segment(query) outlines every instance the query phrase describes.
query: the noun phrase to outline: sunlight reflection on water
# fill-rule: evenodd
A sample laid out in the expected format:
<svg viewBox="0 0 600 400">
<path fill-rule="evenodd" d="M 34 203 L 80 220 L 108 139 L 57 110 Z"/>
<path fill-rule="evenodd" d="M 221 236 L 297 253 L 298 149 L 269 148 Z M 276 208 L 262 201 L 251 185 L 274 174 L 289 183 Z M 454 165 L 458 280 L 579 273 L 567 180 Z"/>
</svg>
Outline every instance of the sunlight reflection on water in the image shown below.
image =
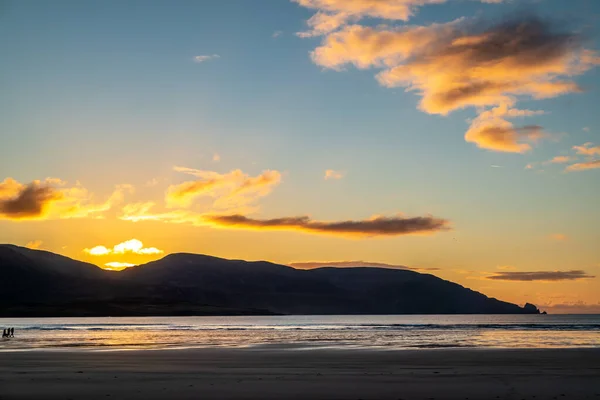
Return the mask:
<svg viewBox="0 0 600 400">
<path fill-rule="evenodd" d="M 275 345 L 309 348 L 318 347 L 404 349 L 449 348 L 541 348 L 600 347 L 600 316 L 592 315 L 467 315 L 445 316 L 293 316 L 271 317 L 189 317 L 77 318 L 0 319 L 0 327 L 15 327 L 15 339 L 0 341 L 0 351 L 39 349 L 146 349 L 208 347 L 239 347 Z"/>
</svg>

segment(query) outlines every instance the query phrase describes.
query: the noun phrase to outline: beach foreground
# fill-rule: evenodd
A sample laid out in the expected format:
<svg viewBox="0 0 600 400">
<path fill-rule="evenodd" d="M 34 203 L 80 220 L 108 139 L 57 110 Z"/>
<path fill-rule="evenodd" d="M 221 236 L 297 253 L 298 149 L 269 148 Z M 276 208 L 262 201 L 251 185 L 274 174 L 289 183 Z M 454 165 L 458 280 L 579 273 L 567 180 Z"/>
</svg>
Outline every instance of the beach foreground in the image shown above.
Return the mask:
<svg viewBox="0 0 600 400">
<path fill-rule="evenodd" d="M 52 351 L 8 352 L 0 353 L 0 399 L 202 399 L 491 399 L 600 399 L 600 349 L 480 350 L 423 350 L 397 351 L 312 349 L 308 350 L 278 349 L 214 349 L 135 351 Z"/>
</svg>

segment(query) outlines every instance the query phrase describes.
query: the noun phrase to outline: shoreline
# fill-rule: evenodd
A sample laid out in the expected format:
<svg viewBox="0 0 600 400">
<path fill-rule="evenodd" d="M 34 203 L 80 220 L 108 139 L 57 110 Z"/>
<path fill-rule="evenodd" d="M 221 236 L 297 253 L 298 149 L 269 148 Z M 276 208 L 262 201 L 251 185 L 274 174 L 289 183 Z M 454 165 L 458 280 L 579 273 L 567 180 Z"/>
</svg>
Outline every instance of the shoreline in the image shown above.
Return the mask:
<svg viewBox="0 0 600 400">
<path fill-rule="evenodd" d="M 549 399 L 600 399 L 600 348 L 586 349 L 420 349 L 406 350 L 352 349 L 318 349 L 292 351 L 288 348 L 206 348 L 202 349 L 184 349 L 84 351 L 32 351 L 0 353 L 0 396 L 3 400 L 24 399 L 172 399 L 393 399 Z"/>
<path fill-rule="evenodd" d="M 440 352 L 444 351 L 453 352 L 469 351 L 478 352 L 494 352 L 498 351 L 507 352 L 564 351 L 600 351 L 600 346 L 540 347 L 502 347 L 480 346 L 431 346 L 427 345 L 410 347 L 376 346 L 322 345 L 280 344 L 251 344 L 237 346 L 223 345 L 205 346 L 199 345 L 164 347 L 119 347 L 106 345 L 92 346 L 60 346 L 40 348 L 0 348 L 0 355 L 7 353 L 89 353 L 112 352 L 145 352 L 210 351 L 226 351 L 271 352 L 317 352 L 321 351 L 342 352 L 372 352 L 376 353 L 383 352 Z"/>
</svg>

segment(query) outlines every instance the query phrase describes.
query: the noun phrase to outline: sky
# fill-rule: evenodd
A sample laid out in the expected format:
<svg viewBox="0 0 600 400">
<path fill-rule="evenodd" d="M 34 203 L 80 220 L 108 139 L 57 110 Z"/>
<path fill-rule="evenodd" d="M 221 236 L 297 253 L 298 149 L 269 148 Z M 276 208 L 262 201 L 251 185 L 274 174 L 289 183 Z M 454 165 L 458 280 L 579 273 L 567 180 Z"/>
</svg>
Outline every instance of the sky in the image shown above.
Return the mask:
<svg viewBox="0 0 600 400">
<path fill-rule="evenodd" d="M 600 313 L 600 158 L 600 2 L 591 0 L 394 0 L 62 1 L 0 0 L 0 241 L 54 252 L 112 270 L 145 263 L 178 251 L 249 260 L 266 260 L 298 267 L 373 265 L 410 268 L 444 278 L 505 301 L 534 304 L 555 313 Z"/>
</svg>

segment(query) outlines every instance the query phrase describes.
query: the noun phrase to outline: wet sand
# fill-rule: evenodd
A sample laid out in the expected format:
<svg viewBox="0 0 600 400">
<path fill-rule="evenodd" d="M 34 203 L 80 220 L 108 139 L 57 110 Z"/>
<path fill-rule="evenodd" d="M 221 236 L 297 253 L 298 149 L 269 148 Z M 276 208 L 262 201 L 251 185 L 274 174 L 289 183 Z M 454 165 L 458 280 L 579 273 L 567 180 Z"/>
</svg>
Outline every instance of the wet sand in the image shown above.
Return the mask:
<svg viewBox="0 0 600 400">
<path fill-rule="evenodd" d="M 25 399 L 323 399 L 406 399 L 470 399 L 593 399 L 600 400 L 600 349 L 540 350 L 412 350 L 408 351 L 262 349 L 212 349 L 133 351 L 52 351 L 8 352 L 0 353 L 0 400 Z"/>
</svg>

